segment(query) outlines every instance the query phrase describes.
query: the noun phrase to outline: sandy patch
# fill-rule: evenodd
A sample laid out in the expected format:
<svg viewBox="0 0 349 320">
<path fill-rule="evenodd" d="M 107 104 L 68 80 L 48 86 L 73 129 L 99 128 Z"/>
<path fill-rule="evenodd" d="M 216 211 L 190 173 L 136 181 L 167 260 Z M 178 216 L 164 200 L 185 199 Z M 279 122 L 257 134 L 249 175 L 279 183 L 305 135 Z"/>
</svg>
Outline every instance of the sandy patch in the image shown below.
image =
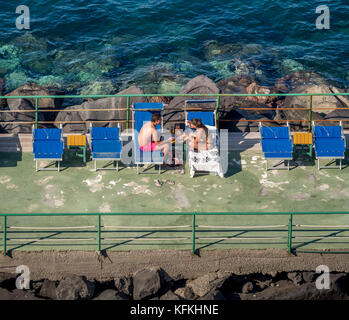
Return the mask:
<svg viewBox="0 0 349 320">
<path fill-rule="evenodd" d="M 11 181 L 11 178 L 8 176 L 0 176 L 0 182 L 1 184 L 5 184 Z"/>
<path fill-rule="evenodd" d="M 266 187 L 273 188 L 271 189 L 276 188 L 282 191 L 284 191 L 284 189 L 280 186 L 283 185 L 291 183 L 288 181 L 277 182 L 273 182 L 263 178 L 261 178 L 259 182 L 260 182 L 260 184 Z"/>
<path fill-rule="evenodd" d="M 62 207 L 64 204 L 64 192 L 62 191 L 58 192 L 57 189 L 57 187 L 53 185 L 47 185 L 45 188 L 46 193 L 45 193 L 43 201 L 45 204 L 51 207 Z"/>
<path fill-rule="evenodd" d="M 109 181 L 109 184 L 113 186 L 114 186 L 121 181 L 121 178 L 115 181 L 113 180 Z"/>
<path fill-rule="evenodd" d="M 10 184 L 6 186 L 6 189 L 18 189 L 18 186 L 14 184 Z"/>
<path fill-rule="evenodd" d="M 44 185 L 48 183 L 48 182 L 54 178 L 53 176 L 50 176 L 46 177 L 36 181 L 34 182 L 38 185 Z"/>
<path fill-rule="evenodd" d="M 329 189 L 329 185 L 327 184 L 323 184 L 319 186 L 318 189 L 322 191 L 328 190 Z"/>
<path fill-rule="evenodd" d="M 297 201 L 301 201 L 308 200 L 310 197 L 310 195 L 306 193 L 302 193 L 298 192 L 298 193 L 291 194 L 289 197 L 289 199 Z"/>
<path fill-rule="evenodd" d="M 94 178 L 83 180 L 83 182 L 87 184 L 90 188 L 90 191 L 94 193 L 94 192 L 101 191 L 103 189 L 104 185 L 105 184 L 101 183 L 102 179 L 102 174 L 98 174 L 98 176 Z"/>
<path fill-rule="evenodd" d="M 175 198 L 177 206 L 180 208 L 186 208 L 190 207 L 190 203 L 185 193 L 185 191 L 181 186 L 180 188 L 179 186 L 175 188 L 174 193 Z"/>
</svg>

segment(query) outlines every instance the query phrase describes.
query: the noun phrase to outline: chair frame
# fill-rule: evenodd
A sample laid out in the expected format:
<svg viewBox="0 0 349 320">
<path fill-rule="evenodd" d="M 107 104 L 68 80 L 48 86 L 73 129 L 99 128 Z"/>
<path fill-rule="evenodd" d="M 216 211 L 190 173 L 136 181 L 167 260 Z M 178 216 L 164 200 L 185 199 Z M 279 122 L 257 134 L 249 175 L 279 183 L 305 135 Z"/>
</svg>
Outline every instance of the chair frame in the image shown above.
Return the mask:
<svg viewBox="0 0 349 320">
<path fill-rule="evenodd" d="M 269 159 L 265 157 L 266 163 L 266 171 L 271 170 L 290 170 L 290 161 L 293 160 L 293 150 L 292 153 L 292 157 L 290 158 L 269 158 Z M 288 129 L 289 137 L 290 142 L 291 140 L 292 146 L 292 151 L 293 149 L 293 141 L 290 129 L 289 121 L 288 123 L 287 121 L 286 125 Z M 268 160 L 276 160 L 281 161 L 275 165 L 272 165 L 270 168 L 268 165 Z M 261 132 L 262 124 L 262 122 L 259 122 L 259 132 Z M 287 166 L 285 167 L 279 167 L 281 163 L 287 164 Z M 261 134 L 260 135 L 260 143 L 262 146 L 262 142 L 263 138 Z"/>
<path fill-rule="evenodd" d="M 35 158 L 35 153 L 33 152 L 34 155 L 35 167 L 36 172 L 43 171 L 55 171 L 60 172 L 60 162 L 63 161 L 64 147 L 64 142 L 62 128 L 62 124 L 60 124 L 60 128 L 56 128 L 61 130 L 61 135 L 60 140 L 63 144 L 63 152 L 61 157 L 59 158 Z M 52 161 L 57 162 L 57 169 L 55 168 L 40 167 L 39 162 L 40 161 Z M 33 146 L 35 141 L 34 138 L 34 130 L 37 129 L 33 124 L 32 127 L 32 140 Z"/>
<path fill-rule="evenodd" d="M 318 170 L 323 169 L 338 169 L 342 170 L 342 160 L 345 159 L 345 155 L 344 153 L 343 157 L 322 157 L 317 156 L 317 154 L 315 146 L 315 125 L 316 127 L 314 120 L 312 123 L 312 128 L 313 144 L 314 146 L 316 159 L 318 160 Z M 330 159 L 339 160 L 339 166 L 337 165 L 332 166 L 328 165 L 324 166 L 320 166 L 320 159 Z M 339 125 L 341 128 L 341 138 L 343 138 L 345 150 L 346 148 L 346 139 L 344 134 L 344 130 L 342 124 L 342 120 L 341 122 L 340 120 Z"/>
<path fill-rule="evenodd" d="M 95 171 L 102 170 L 116 170 L 118 173 L 119 169 L 119 162 L 121 159 L 121 155 L 122 149 L 121 149 L 120 156 L 117 158 L 95 158 L 93 157 L 92 146 L 92 130 L 91 132 L 92 127 L 92 123 L 90 123 L 90 130 L 91 142 L 91 146 L 92 160 L 94 160 L 94 167 Z M 101 167 L 97 167 L 97 161 L 113 161 L 113 163 L 114 167 L 110 168 L 106 167 L 107 166 Z M 122 147 L 122 142 L 120 139 L 120 126 L 118 123 L 117 127 L 119 128 L 119 139 L 118 139 L 121 144 L 121 148 Z"/>
</svg>

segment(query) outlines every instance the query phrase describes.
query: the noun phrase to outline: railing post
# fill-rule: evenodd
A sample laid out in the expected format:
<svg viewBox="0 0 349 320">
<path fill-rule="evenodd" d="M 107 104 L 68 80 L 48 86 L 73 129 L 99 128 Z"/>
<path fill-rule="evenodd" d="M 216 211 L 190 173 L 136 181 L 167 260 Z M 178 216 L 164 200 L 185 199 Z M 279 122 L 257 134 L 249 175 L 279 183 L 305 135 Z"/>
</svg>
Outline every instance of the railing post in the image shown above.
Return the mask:
<svg viewBox="0 0 349 320">
<path fill-rule="evenodd" d="M 3 223 L 3 246 L 4 256 L 6 256 L 7 252 L 7 216 L 4 216 Z"/>
<path fill-rule="evenodd" d="M 98 214 L 98 252 L 102 251 L 101 250 L 101 216 L 102 215 Z"/>
<path fill-rule="evenodd" d="M 127 131 L 129 128 L 129 106 L 130 98 L 131 97 L 127 96 L 127 117 L 126 121 L 127 120 L 126 127 Z"/>
<path fill-rule="evenodd" d="M 216 109 L 216 126 L 218 129 L 219 117 L 219 108 L 220 100 L 220 96 L 217 96 Z"/>
<path fill-rule="evenodd" d="M 290 214 L 288 228 L 288 253 L 291 254 L 292 254 L 292 232 L 293 220 L 293 216 L 291 212 Z"/>
<path fill-rule="evenodd" d="M 35 127 L 37 130 L 38 126 L 38 98 L 35 98 Z"/>
<path fill-rule="evenodd" d="M 308 129 L 311 133 L 312 119 L 312 97 L 310 94 L 310 103 L 309 107 L 308 122 Z"/>
<path fill-rule="evenodd" d="M 194 212 L 192 215 L 192 253 L 194 256 L 195 252 L 195 233 L 196 229 L 195 231 L 196 217 Z"/>
</svg>

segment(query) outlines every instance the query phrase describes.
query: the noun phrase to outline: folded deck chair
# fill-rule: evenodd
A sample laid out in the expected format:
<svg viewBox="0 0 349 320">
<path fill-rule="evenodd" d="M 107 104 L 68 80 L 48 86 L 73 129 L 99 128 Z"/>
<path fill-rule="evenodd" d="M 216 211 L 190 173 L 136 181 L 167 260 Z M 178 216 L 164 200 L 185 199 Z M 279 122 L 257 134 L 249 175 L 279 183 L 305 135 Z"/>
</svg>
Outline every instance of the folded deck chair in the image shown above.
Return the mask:
<svg viewBox="0 0 349 320">
<path fill-rule="evenodd" d="M 121 142 L 119 138 L 119 127 L 91 127 L 91 140 L 92 158 L 95 162 L 95 171 L 102 169 L 107 170 L 114 170 L 118 171 L 119 163 L 120 158 L 121 160 L 121 152 L 122 146 Z M 109 168 L 105 167 L 99 168 L 97 166 L 97 160 L 112 161 L 116 163 L 115 168 Z"/>
<path fill-rule="evenodd" d="M 63 159 L 63 144 L 62 129 L 37 129 L 33 127 L 32 135 L 33 145 L 33 149 L 34 159 L 36 163 L 36 171 L 51 170 L 56 170 L 56 169 L 52 168 L 40 168 L 37 161 L 57 161 L 57 172 L 60 171 L 60 163 Z"/>
<path fill-rule="evenodd" d="M 190 107 L 188 107 L 188 104 L 207 103 L 215 103 L 218 101 L 215 99 L 211 99 L 209 100 L 187 100 L 185 106 L 185 120 L 200 119 L 203 124 L 207 127 L 211 136 L 213 143 L 213 148 L 209 150 L 201 150 L 196 152 L 192 150 L 188 150 L 188 162 L 190 170 L 190 178 L 194 177 L 195 172 L 208 172 L 216 174 L 223 178 L 224 176 L 221 164 L 219 152 L 219 137 L 218 132 L 216 126 L 216 115 L 215 111 L 190 111 Z"/>
<path fill-rule="evenodd" d="M 316 159 L 318 160 L 318 169 L 325 168 L 337 168 L 342 169 L 342 161 L 345 157 L 346 143 L 343 130 L 342 123 L 338 126 L 316 126 L 313 121 L 313 140 L 315 152 Z M 320 166 L 320 159 L 339 159 L 339 166 Z"/>
<path fill-rule="evenodd" d="M 162 120 L 163 118 L 163 103 L 133 103 L 133 120 L 134 118 L 133 127 L 133 132 L 134 154 L 134 162 L 137 167 L 137 174 L 139 174 L 139 165 L 151 164 L 155 165 L 159 165 L 159 175 L 161 171 L 161 166 L 163 162 L 163 156 L 161 151 L 152 151 L 147 152 L 140 149 L 138 141 L 138 135 L 140 131 L 144 124 L 150 121 L 153 113 L 160 113 Z M 161 132 L 163 128 L 163 122 L 156 129 Z"/>
<path fill-rule="evenodd" d="M 290 128 L 288 122 L 286 127 L 263 127 L 261 123 L 259 125 L 261 140 L 262 151 L 266 160 L 266 170 L 273 169 L 285 169 L 289 170 L 290 168 L 289 162 L 293 159 L 293 141 L 290 132 Z M 270 168 L 268 168 L 268 160 L 281 160 L 281 162 L 287 162 L 287 168 L 283 167 L 273 166 Z"/>
</svg>

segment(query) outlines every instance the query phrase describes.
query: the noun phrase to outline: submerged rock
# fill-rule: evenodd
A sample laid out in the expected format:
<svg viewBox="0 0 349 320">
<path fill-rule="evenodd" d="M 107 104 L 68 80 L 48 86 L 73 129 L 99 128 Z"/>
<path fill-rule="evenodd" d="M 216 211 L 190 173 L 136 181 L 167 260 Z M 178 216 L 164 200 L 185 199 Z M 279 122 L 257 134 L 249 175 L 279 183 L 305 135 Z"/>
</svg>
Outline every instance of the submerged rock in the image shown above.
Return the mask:
<svg viewBox="0 0 349 320">
<path fill-rule="evenodd" d="M 15 71 L 11 73 L 7 73 L 5 77 L 4 77 L 6 84 L 6 89 L 9 90 L 14 90 L 14 89 L 29 83 L 33 83 L 33 79 L 26 74 L 25 72 L 21 71 Z"/>
<path fill-rule="evenodd" d="M 295 89 L 298 87 L 305 85 L 321 85 L 328 84 L 328 82 L 322 77 L 316 73 L 312 71 L 297 71 L 289 74 L 281 78 L 277 79 L 277 80 L 274 87 L 276 91 L 283 92 L 281 93 L 286 93 Z"/>
<path fill-rule="evenodd" d="M 111 80 L 107 80 L 103 81 L 99 80 L 89 84 L 81 89 L 78 94 L 85 95 L 104 95 L 113 94 L 117 91 Z"/>
<path fill-rule="evenodd" d="M 278 69 L 279 69 L 280 73 L 286 75 L 292 72 L 300 71 L 304 70 L 304 69 L 303 65 L 295 60 L 287 58 L 287 59 L 282 60 L 281 64 Z"/>
</svg>

